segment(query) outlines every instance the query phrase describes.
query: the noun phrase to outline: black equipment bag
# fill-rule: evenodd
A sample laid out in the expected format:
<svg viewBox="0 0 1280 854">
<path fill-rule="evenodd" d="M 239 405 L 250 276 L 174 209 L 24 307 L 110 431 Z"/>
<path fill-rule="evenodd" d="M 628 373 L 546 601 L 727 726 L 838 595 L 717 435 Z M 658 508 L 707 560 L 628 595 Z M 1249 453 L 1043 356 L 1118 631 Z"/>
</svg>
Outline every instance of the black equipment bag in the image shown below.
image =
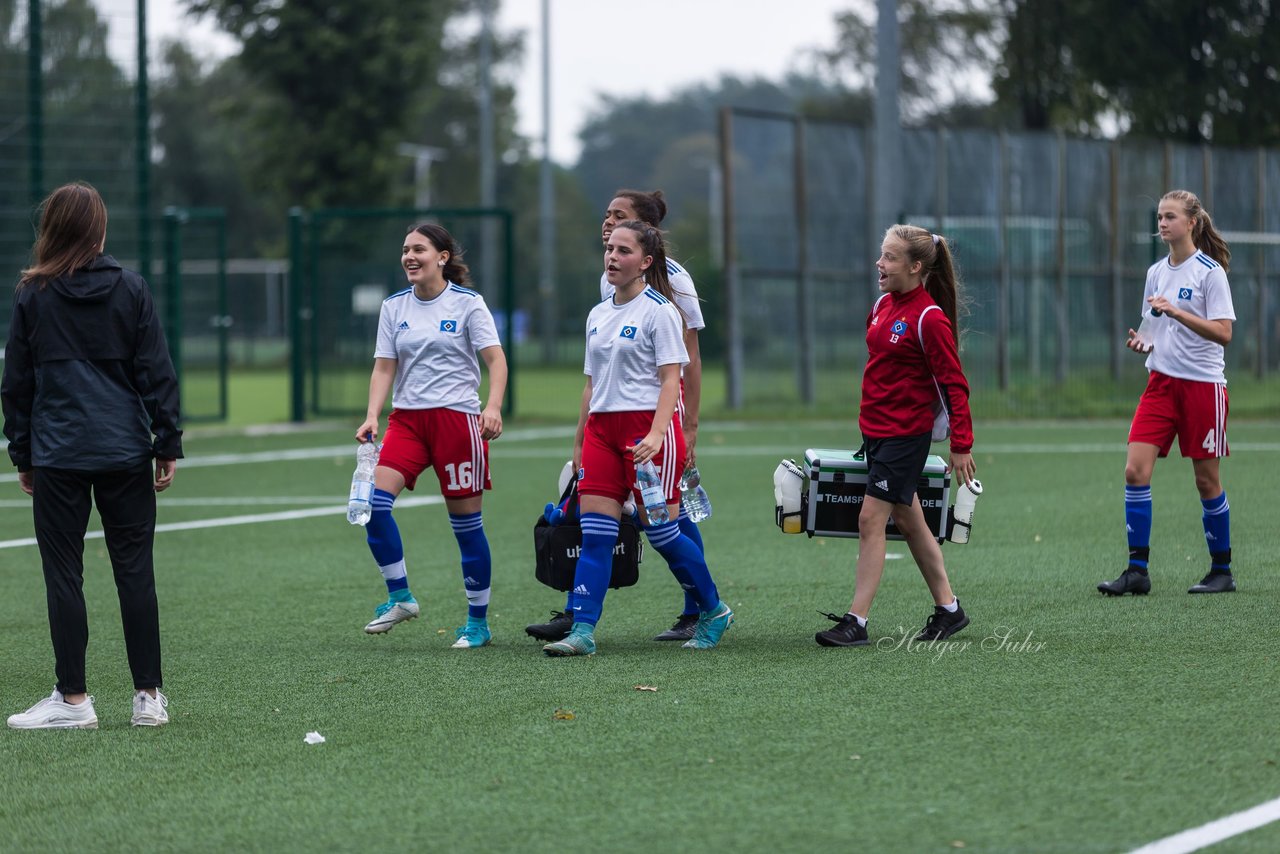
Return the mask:
<svg viewBox="0 0 1280 854">
<path fill-rule="evenodd" d="M 558 505 L 566 509 L 566 520 L 553 526 L 540 514 L 533 530 L 536 559 L 535 574 L 539 582 L 558 591 L 566 592 L 572 589 L 582 541 L 582 531 L 577 517 L 579 501 L 576 475 L 568 485 Z M 609 588 L 621 588 L 636 584 L 643 550 L 638 527 L 629 518 L 620 521 L 619 537 L 614 550 Z"/>
</svg>

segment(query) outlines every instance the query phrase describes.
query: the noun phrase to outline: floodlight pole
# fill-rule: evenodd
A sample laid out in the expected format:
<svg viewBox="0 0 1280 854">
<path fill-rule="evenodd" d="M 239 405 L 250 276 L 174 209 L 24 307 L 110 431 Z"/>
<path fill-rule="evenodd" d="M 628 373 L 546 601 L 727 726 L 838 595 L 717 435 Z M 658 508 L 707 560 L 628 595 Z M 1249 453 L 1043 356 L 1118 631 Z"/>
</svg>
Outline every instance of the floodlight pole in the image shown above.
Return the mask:
<svg viewBox="0 0 1280 854">
<path fill-rule="evenodd" d="M 494 0 L 479 0 L 481 27 L 478 49 L 479 83 L 478 99 L 479 103 L 479 186 L 480 206 L 489 210 L 496 206 L 494 107 L 493 102 L 492 70 Z M 479 261 L 479 287 L 496 305 L 498 292 L 495 259 L 498 251 L 494 219 L 486 217 L 481 223 L 481 249 Z M 506 342 L 509 349 L 513 342 Z"/>
<path fill-rule="evenodd" d="M 554 239 L 555 235 L 553 181 L 550 145 L 551 136 L 550 79 L 550 0 L 542 0 L 541 10 L 542 42 L 542 154 L 540 174 L 540 248 L 539 283 L 540 323 L 543 341 L 543 361 L 548 364 L 554 361 L 557 337 L 555 299 Z"/>
<path fill-rule="evenodd" d="M 874 219 L 871 225 L 871 245 L 878 246 L 885 228 L 895 223 L 901 212 L 902 201 L 901 186 L 901 124 L 899 108 L 900 66 L 897 0 L 877 0 L 877 56 L 873 185 L 875 198 L 873 207 Z"/>
</svg>

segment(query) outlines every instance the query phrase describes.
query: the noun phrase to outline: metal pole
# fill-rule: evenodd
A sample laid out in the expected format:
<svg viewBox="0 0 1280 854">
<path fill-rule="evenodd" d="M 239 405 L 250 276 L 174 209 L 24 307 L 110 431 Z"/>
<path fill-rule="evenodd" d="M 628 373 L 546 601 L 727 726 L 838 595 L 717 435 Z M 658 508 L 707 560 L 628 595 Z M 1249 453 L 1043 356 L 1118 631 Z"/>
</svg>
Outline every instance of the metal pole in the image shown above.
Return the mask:
<svg viewBox="0 0 1280 854">
<path fill-rule="evenodd" d="M 305 372 L 302 313 L 303 307 L 303 250 L 302 246 L 304 213 L 300 206 L 289 209 L 288 241 L 289 245 L 289 260 L 287 300 L 287 317 L 290 346 L 290 379 L 291 421 L 299 423 L 305 421 Z"/>
<path fill-rule="evenodd" d="M 732 110 L 728 106 L 720 109 L 720 151 L 722 180 L 723 242 L 723 266 L 727 341 L 726 390 L 726 404 L 731 409 L 741 409 L 743 402 L 743 351 L 739 312 L 740 293 L 735 238 L 736 217 L 733 205 L 733 173 Z"/>
<path fill-rule="evenodd" d="M 799 389 L 802 402 L 808 405 L 815 402 L 815 371 L 814 336 L 809 275 L 809 262 L 805 162 L 805 131 L 803 118 L 797 116 L 793 120 L 794 200 L 797 235 L 796 295 L 797 303 L 797 330 L 799 337 Z"/>
<path fill-rule="evenodd" d="M 171 206 L 164 211 L 165 249 L 165 324 L 170 356 L 181 383 L 185 373 L 182 357 L 182 337 L 181 226 L 186 219 L 185 212 Z"/>
<path fill-rule="evenodd" d="M 510 211 L 504 211 L 502 219 L 504 238 L 503 288 L 505 313 L 504 330 L 505 353 L 508 365 L 508 378 L 504 411 L 509 417 L 515 413 L 516 397 L 515 379 L 517 368 L 517 349 L 515 345 L 515 320 L 516 304 L 514 278 L 514 236 L 513 217 Z"/>
<path fill-rule="evenodd" d="M 1111 225 L 1108 244 L 1110 267 L 1111 324 L 1110 350 L 1111 373 L 1113 380 L 1119 381 L 1121 377 L 1125 326 L 1121 288 L 1122 281 L 1121 234 L 1124 227 L 1120 214 L 1119 188 L 1120 150 L 1118 143 L 1114 142 L 1110 145 L 1109 196 L 1109 213 Z"/>
<path fill-rule="evenodd" d="M 150 132 L 146 0 L 137 0 L 137 46 L 136 125 L 137 213 L 139 272 L 149 280 L 152 264 L 152 233 L 150 171 Z"/>
<path fill-rule="evenodd" d="M 893 223 L 901 207 L 901 132 L 899 108 L 900 70 L 897 0 L 877 0 L 877 50 L 874 166 L 875 220 L 872 224 L 873 232 L 881 232 Z"/>
<path fill-rule="evenodd" d="M 1067 148 L 1065 135 L 1060 129 L 1057 133 L 1058 147 L 1057 190 L 1058 200 L 1055 254 L 1056 280 L 1055 285 L 1057 356 L 1055 370 L 1055 382 L 1060 385 L 1066 382 L 1070 364 L 1070 313 L 1067 268 L 1066 237 L 1067 193 Z"/>
<path fill-rule="evenodd" d="M 1266 270 L 1267 252 L 1265 246 L 1259 245 L 1256 250 L 1257 273 L 1256 277 L 1258 282 L 1256 311 L 1258 344 L 1255 374 L 1259 380 L 1265 380 L 1267 372 L 1269 352 L 1267 330 L 1268 304 L 1268 287 Z M 1266 233 L 1267 165 L 1267 153 L 1265 148 L 1259 147 L 1257 155 L 1257 172 L 1258 178 L 1256 216 L 1256 228 L 1260 235 Z"/>
<path fill-rule="evenodd" d="M 41 4 L 39 0 L 28 0 L 28 131 L 29 153 L 29 198 L 33 206 L 38 205 L 44 198 L 43 150 L 43 68 Z"/>
<path fill-rule="evenodd" d="M 479 77 L 479 184 L 480 206 L 484 208 L 494 208 L 496 203 L 494 113 L 491 66 L 492 60 L 494 0 L 480 0 L 481 27 L 478 51 Z M 496 221 L 489 216 L 481 221 L 481 243 L 480 274 L 481 290 L 496 297 L 494 261 L 498 246 L 495 236 Z"/>
<path fill-rule="evenodd" d="M 998 387 L 1002 391 L 1008 391 L 1011 371 L 1009 338 L 1011 326 L 1010 309 L 1010 282 L 1007 225 L 1009 198 L 1008 176 L 1009 170 L 1007 133 L 1002 130 L 999 135 L 998 155 L 999 171 L 999 189 L 997 203 L 997 364 Z"/>
<path fill-rule="evenodd" d="M 555 210 L 550 142 L 551 138 L 550 53 L 550 0 L 542 0 L 542 157 L 540 175 L 540 276 L 539 284 L 540 320 L 543 342 L 543 362 L 549 364 L 555 361 L 558 334 L 555 298 L 555 262 L 554 253 L 555 231 Z"/>
</svg>

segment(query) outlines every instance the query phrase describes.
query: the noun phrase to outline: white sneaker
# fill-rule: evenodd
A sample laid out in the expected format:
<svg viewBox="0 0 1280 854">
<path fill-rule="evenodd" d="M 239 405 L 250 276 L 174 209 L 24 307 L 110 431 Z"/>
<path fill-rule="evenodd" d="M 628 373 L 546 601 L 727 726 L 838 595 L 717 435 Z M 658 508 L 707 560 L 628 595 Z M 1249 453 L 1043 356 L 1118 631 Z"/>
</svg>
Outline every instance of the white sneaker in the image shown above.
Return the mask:
<svg viewBox="0 0 1280 854">
<path fill-rule="evenodd" d="M 75 705 L 66 702 L 62 693 L 55 689 L 49 697 L 41 700 L 25 712 L 9 716 L 7 720 L 9 728 L 20 729 L 74 728 L 97 729 L 98 723 L 92 695 L 83 702 Z"/>
<path fill-rule="evenodd" d="M 162 726 L 168 723 L 169 717 L 167 710 L 168 701 L 166 696 L 158 690 L 155 698 L 151 697 L 145 690 L 138 690 L 135 695 L 133 701 L 133 712 L 131 720 L 131 726 Z"/>
<path fill-rule="evenodd" d="M 420 610 L 418 603 L 412 599 L 405 601 L 398 601 L 390 600 L 377 607 L 375 619 L 364 627 L 365 633 L 374 634 L 389 632 L 398 623 L 416 618 L 419 614 Z"/>
</svg>

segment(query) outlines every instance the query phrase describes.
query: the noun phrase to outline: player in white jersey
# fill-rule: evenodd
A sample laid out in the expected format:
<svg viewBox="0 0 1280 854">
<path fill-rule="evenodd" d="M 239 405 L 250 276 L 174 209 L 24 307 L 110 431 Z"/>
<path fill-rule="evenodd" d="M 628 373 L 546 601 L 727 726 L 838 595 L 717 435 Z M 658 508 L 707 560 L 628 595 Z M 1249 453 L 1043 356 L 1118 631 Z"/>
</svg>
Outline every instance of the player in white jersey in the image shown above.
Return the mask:
<svg viewBox="0 0 1280 854">
<path fill-rule="evenodd" d="M 677 407 L 683 430 L 686 449 L 686 465 L 694 465 L 702 382 L 702 369 L 698 332 L 705 327 L 700 301 L 692 278 L 675 260 L 667 259 L 666 266 L 674 302 L 683 316 L 684 328 L 683 338 L 689 361 L 682 370 L 680 398 Z M 629 189 L 618 189 L 607 207 L 601 227 L 602 241 L 607 242 L 616 224 L 629 220 L 637 220 L 658 228 L 666 216 L 667 209 L 662 190 L 647 192 Z M 671 627 L 655 636 L 656 641 L 686 641 L 692 639 L 699 613 L 698 604 L 687 589 L 684 595 L 684 607 Z M 532 636 L 547 641 L 559 640 L 568 634 L 572 623 L 571 603 L 567 603 L 564 611 L 553 612 L 551 622 L 527 626 L 526 632 Z M 680 530 L 703 551 L 701 532 L 682 506 L 679 521 Z M 615 293 L 606 273 L 602 273 L 600 281 L 601 300 L 608 300 Z"/>
<path fill-rule="evenodd" d="M 1225 373 L 1225 346 L 1230 343 L 1235 316 L 1227 275 L 1231 252 L 1197 197 L 1184 189 L 1165 193 L 1158 206 L 1159 237 L 1169 246 L 1169 255 L 1152 265 L 1146 277 L 1143 334 L 1129 328 L 1128 348 L 1138 353 L 1149 353 L 1146 362 L 1150 377 L 1131 424 L 1125 474 L 1125 510 L 1130 562 L 1119 578 L 1098 584 L 1098 590 L 1111 596 L 1147 594 L 1151 586 L 1148 570 L 1152 521 L 1151 478 L 1157 458 L 1167 456 L 1176 435 L 1182 456 L 1192 460 L 1197 490 L 1203 507 L 1202 522 L 1211 561 L 1210 571 L 1187 591 L 1192 594 L 1230 592 L 1236 588 L 1231 569 L 1229 505 L 1220 480 L 1220 459 L 1229 455 L 1226 434 L 1228 406 Z"/>
<path fill-rule="evenodd" d="M 486 617 L 490 592 L 491 558 L 481 516 L 482 491 L 491 487 L 488 465 L 488 442 L 502 433 L 501 410 L 509 371 L 492 316 L 481 294 L 466 288 L 469 272 L 454 237 L 437 224 L 421 224 L 408 232 L 401 251 L 401 263 L 411 287 L 390 296 L 382 304 L 366 418 L 355 435 L 359 442 L 377 441 L 380 412 L 390 391 L 393 405 L 376 470 L 372 514 L 366 528 L 368 544 L 388 589 L 389 600 L 380 606 L 364 631 L 376 635 L 418 615 L 420 607 L 409 591 L 401 536 L 392 515 L 393 503 L 404 488 L 413 489 L 420 474 L 430 466 L 435 471 L 459 548 L 468 605 L 468 623 L 456 631 L 455 649 L 484 646 L 492 639 Z M 487 401 L 482 408 L 478 392 L 481 379 L 478 357 L 485 362 L 490 381 Z"/>
<path fill-rule="evenodd" d="M 586 329 L 585 384 L 573 454 L 580 496 L 582 541 L 569 608 L 573 615 L 571 631 L 564 639 L 547 644 L 543 651 L 552 656 L 589 655 L 595 653 L 594 629 L 600 617 L 610 575 L 624 499 L 638 496 L 636 466 L 650 462 L 657 468 L 665 494 L 668 520 L 643 519 L 650 544 L 664 557 L 683 586 L 693 594 L 701 611 L 693 637 L 684 646 L 702 650 L 715 647 L 733 620 L 733 612 L 720 599 L 700 549 L 682 533 L 675 519 L 679 506 L 679 472 L 683 469 L 685 449 L 677 408 L 681 367 L 687 362 L 681 317 L 672 302 L 661 231 L 639 221 L 627 221 L 616 225 L 605 248 L 606 273 L 616 292 L 591 312 Z"/>
</svg>

